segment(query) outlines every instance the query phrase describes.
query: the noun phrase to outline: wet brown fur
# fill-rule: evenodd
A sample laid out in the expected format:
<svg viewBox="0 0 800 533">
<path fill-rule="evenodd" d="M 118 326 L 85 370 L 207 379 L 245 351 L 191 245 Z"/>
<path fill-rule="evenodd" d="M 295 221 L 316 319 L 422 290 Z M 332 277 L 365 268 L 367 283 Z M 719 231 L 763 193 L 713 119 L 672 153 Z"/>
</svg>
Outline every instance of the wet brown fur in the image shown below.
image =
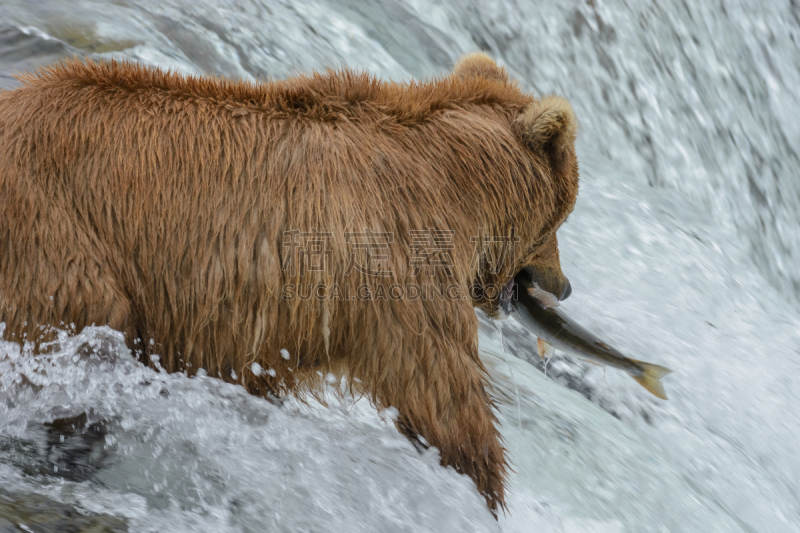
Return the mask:
<svg viewBox="0 0 800 533">
<path fill-rule="evenodd" d="M 487 55 L 468 55 L 451 74 L 430 81 L 397 84 L 349 70 L 327 71 L 264 84 L 184 76 L 128 63 L 68 61 L 22 78 L 23 87 L 0 94 L 0 316 L 6 339 L 38 344 L 49 339 L 42 326 L 79 330 L 90 324 L 106 324 L 125 333 L 127 343 L 147 360 L 153 352 L 168 371 L 205 371 L 242 384 L 254 394 L 282 393 L 313 385 L 320 374 L 342 374 L 380 406 L 399 410 L 398 428 L 411 436 L 419 435 L 441 451 L 442 462 L 472 477 L 492 510 L 502 507 L 506 466 L 484 368 L 479 355 L 475 306 L 495 317 L 498 297 L 355 300 L 283 298 L 285 284 L 337 284 L 352 288 L 418 282 L 456 284 L 465 296 L 470 286 L 504 285 L 525 265 L 554 273 L 552 292 L 564 281 L 559 265 L 554 232 L 571 210 L 577 193 L 578 173 L 574 150 L 575 121 L 568 103 L 555 96 L 538 100 L 526 94 Z M 351 256 L 346 234 L 367 229 L 393 233 L 385 268 L 394 273 L 385 279 L 345 270 Z M 430 228 L 452 230 L 451 272 L 438 268 L 412 279 L 410 231 Z M 328 231 L 329 270 L 290 273 L 284 231 Z M 518 236 L 516 257 L 494 273 L 486 254 L 500 253 L 499 244 L 489 244 L 476 262 L 472 238 L 481 234 Z M 277 373 L 254 375 L 252 362 Z"/>
</svg>

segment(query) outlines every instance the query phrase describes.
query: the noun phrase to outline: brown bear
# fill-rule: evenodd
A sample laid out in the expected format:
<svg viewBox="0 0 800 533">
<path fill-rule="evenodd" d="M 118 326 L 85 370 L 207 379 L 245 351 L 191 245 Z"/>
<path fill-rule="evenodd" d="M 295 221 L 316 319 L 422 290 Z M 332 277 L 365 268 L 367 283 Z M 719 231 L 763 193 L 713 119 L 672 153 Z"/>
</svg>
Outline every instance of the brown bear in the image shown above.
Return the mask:
<svg viewBox="0 0 800 533">
<path fill-rule="evenodd" d="M 470 476 L 494 513 L 504 506 L 504 482 L 507 470 L 486 373 L 479 357 L 476 307 L 496 318 L 506 309 L 514 277 L 522 270 L 544 290 L 563 298 L 571 289 L 559 266 L 556 231 L 573 208 L 579 186 L 575 147 L 576 121 L 568 101 L 552 95 L 538 99 L 526 93 L 485 53 L 466 55 L 449 75 L 423 82 L 392 83 L 352 70 L 332 70 L 266 83 L 185 76 L 125 62 L 68 61 L 20 78 L 23 86 L 0 94 L 0 316 L 6 339 L 48 350 L 56 328 L 78 330 L 90 325 L 107 325 L 123 332 L 130 347 L 147 363 L 193 375 L 199 368 L 262 395 L 315 390 L 322 376 L 340 376 L 382 408 L 396 407 L 398 428 L 419 444 L 438 447 L 442 463 Z"/>
</svg>

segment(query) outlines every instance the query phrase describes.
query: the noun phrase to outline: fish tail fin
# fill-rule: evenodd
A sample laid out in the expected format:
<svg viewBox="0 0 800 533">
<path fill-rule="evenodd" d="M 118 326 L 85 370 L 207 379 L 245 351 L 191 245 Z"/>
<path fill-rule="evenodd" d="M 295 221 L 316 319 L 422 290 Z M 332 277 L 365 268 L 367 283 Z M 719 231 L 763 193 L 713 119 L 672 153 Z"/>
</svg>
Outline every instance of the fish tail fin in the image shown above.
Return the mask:
<svg viewBox="0 0 800 533">
<path fill-rule="evenodd" d="M 664 400 L 668 399 L 662 383 L 660 379 L 673 371 L 670 369 L 654 364 L 633 360 L 642 371 L 642 375 L 632 375 L 635 380 L 652 394 Z"/>
</svg>

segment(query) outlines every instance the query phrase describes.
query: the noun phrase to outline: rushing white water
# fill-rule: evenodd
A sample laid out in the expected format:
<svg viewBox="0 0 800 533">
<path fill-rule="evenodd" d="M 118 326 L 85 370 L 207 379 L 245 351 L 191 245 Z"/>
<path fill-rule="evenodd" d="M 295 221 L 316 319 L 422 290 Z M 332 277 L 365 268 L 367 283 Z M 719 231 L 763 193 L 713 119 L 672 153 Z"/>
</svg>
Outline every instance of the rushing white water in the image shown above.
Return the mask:
<svg viewBox="0 0 800 533">
<path fill-rule="evenodd" d="M 580 119 L 581 190 L 576 210 L 560 232 L 562 264 L 575 290 L 562 309 L 627 354 L 675 369 L 665 382 L 670 401 L 657 401 L 625 375 L 556 356 L 545 377 L 536 367 L 534 344 L 511 319 L 503 325 L 510 363 L 504 362 L 495 329 L 484 324 L 480 343 L 500 399 L 502 431 L 515 471 L 510 477 L 509 514 L 495 523 L 468 479 L 440 466 L 434 449 L 421 454 L 364 400 L 273 404 L 213 379 L 156 373 L 134 362 L 115 333 L 98 327 L 71 339 L 52 357 L 33 362 L 10 344 L 0 349 L 0 489 L 39 492 L 83 509 L 125 517 L 136 531 L 410 531 L 800 531 L 800 312 L 797 305 L 800 282 L 800 180 L 797 175 L 800 126 L 799 13 L 792 3 L 566 2 L 464 1 L 206 1 L 32 2 L 3 0 L 0 4 L 0 86 L 13 87 L 12 69 L 29 69 L 71 54 L 129 58 L 186 72 L 261 79 L 344 64 L 398 80 L 446 73 L 460 54 L 482 48 L 492 53 L 531 91 L 567 95 Z M 102 466 L 85 479 L 52 477 L 45 422 L 84 413 L 105 424 L 96 452 Z M 101 343 L 109 361 L 80 347 Z"/>
</svg>

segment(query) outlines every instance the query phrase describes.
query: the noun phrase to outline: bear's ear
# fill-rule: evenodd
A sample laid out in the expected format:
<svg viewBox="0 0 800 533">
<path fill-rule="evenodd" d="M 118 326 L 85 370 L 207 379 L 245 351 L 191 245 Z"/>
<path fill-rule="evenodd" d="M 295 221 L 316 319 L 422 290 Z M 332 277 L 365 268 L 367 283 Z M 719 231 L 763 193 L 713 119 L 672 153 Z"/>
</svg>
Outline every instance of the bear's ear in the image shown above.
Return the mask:
<svg viewBox="0 0 800 533">
<path fill-rule="evenodd" d="M 483 52 L 475 52 L 463 56 L 456 64 L 454 68 L 454 74 L 462 79 L 470 77 L 482 77 L 503 82 L 508 82 L 508 75 L 505 68 L 499 66 L 490 56 Z"/>
<path fill-rule="evenodd" d="M 521 113 L 514 124 L 517 134 L 530 149 L 548 157 L 554 166 L 559 167 L 566 162 L 566 158 L 573 148 L 577 131 L 577 122 L 571 106 L 566 99 L 556 96 L 546 96 L 532 103 Z"/>
</svg>

